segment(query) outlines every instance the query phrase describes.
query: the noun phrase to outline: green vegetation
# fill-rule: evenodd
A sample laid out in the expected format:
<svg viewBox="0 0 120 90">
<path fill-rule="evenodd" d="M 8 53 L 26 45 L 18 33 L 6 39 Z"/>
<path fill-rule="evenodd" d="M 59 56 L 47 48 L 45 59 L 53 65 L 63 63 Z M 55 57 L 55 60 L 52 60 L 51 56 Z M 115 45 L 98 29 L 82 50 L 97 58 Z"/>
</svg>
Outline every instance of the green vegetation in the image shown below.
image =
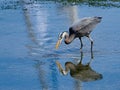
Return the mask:
<svg viewBox="0 0 120 90">
<path fill-rule="evenodd" d="M 69 5 L 67 4 L 72 5 L 86 5 L 90 7 L 101 7 L 105 8 L 108 7 L 106 8 L 110 7 L 108 8 L 113 7 L 120 8 L 120 0 L 26 0 L 28 1 L 24 0 L 1 0 L 0 3 L 0 9 L 17 9 L 21 7 L 21 4 L 26 4 L 41 3 L 48 3 L 48 4 L 52 2 L 55 3 L 59 3 L 65 5 Z"/>
<path fill-rule="evenodd" d="M 120 0 L 47 0 L 50 1 L 55 1 L 63 4 L 67 4 L 76 5 L 74 4 L 80 5 L 84 5 L 98 7 L 115 7 L 119 8 L 120 6 Z M 40 0 L 38 0 L 38 1 L 39 1 Z"/>
<path fill-rule="evenodd" d="M 64 5 L 69 5 L 67 4 L 76 5 L 85 5 L 90 6 L 94 7 L 92 6 L 97 7 L 105 7 L 103 8 L 109 7 L 113 7 L 120 8 L 120 0 L 33 0 L 37 2 L 41 2 L 50 1 L 48 2 L 52 1 L 58 3 L 60 3 Z"/>
</svg>

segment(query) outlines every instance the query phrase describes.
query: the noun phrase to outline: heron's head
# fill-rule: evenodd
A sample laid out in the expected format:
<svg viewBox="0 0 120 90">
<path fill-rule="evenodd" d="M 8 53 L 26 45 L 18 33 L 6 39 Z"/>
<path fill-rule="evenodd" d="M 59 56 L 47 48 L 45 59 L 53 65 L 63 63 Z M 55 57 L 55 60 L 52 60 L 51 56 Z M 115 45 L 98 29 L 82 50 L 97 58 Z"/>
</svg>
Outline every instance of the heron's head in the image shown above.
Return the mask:
<svg viewBox="0 0 120 90">
<path fill-rule="evenodd" d="M 67 32 L 63 32 L 59 34 L 57 43 L 56 44 L 55 48 L 56 48 L 57 50 L 60 45 L 65 36 L 69 34 Z"/>
<path fill-rule="evenodd" d="M 94 17 L 94 21 L 96 21 L 98 23 L 100 23 L 102 19 L 102 17 L 100 16 L 96 16 Z"/>
</svg>

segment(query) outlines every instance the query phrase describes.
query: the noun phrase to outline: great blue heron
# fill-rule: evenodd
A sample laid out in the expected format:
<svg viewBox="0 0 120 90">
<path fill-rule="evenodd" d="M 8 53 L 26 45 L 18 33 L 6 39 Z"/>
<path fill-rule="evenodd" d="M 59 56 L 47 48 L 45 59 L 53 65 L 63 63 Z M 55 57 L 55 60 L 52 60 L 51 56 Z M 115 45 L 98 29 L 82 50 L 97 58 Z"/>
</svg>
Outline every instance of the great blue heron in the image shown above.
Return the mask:
<svg viewBox="0 0 120 90">
<path fill-rule="evenodd" d="M 92 81 L 99 80 L 103 78 L 102 76 L 103 75 L 93 70 L 89 65 L 85 65 L 81 63 L 80 63 L 76 65 L 71 62 L 66 62 L 65 65 L 65 69 L 63 69 L 61 64 L 57 61 L 56 62 L 57 66 L 59 70 L 62 75 L 67 75 L 69 72 L 70 70 L 70 75 L 74 78 L 80 80 L 84 82 Z"/>
<path fill-rule="evenodd" d="M 83 45 L 81 37 L 85 36 L 88 37 L 91 42 L 91 50 L 92 52 L 93 42 L 93 41 L 91 37 L 90 38 L 90 34 L 95 26 L 99 23 L 101 22 L 102 17 L 98 17 L 96 16 L 94 17 L 87 17 L 80 20 L 74 23 L 73 24 L 69 29 L 69 33 L 65 31 L 59 34 L 59 36 L 58 40 L 56 44 L 56 50 L 58 48 L 64 38 L 65 45 L 66 44 L 70 44 L 75 38 L 79 38 L 81 43 L 81 48 L 79 49 L 82 49 Z"/>
<path fill-rule="evenodd" d="M 62 75 L 67 75 L 70 71 L 70 75 L 74 78 L 79 80 L 82 81 L 86 82 L 91 81 L 99 80 L 103 78 L 102 76 L 103 75 L 99 73 L 92 69 L 90 65 L 92 61 L 93 57 L 93 54 L 92 56 L 93 52 L 92 52 L 91 56 L 92 55 L 89 62 L 86 64 L 82 64 L 83 54 L 83 52 L 81 52 L 81 58 L 79 63 L 77 64 L 75 64 L 71 62 L 66 62 L 65 65 L 65 69 L 63 68 L 59 61 L 56 61 L 56 64 L 59 70 Z"/>
</svg>

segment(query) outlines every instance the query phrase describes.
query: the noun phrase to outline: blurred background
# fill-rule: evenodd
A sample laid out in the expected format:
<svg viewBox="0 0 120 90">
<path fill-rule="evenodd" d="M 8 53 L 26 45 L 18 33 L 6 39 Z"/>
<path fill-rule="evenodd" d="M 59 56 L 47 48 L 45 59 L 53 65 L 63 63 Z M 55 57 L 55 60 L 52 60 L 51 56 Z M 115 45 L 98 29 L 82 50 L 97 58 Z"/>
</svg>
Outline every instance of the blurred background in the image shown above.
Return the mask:
<svg viewBox="0 0 120 90">
<path fill-rule="evenodd" d="M 0 90 L 62 90 L 120 90 L 120 42 L 119 44 L 120 38 L 120 19 L 119 21 L 120 13 L 120 0 L 0 0 Z M 83 38 L 83 45 L 84 43 L 83 52 L 82 56 L 80 52 L 80 43 L 79 39 L 74 40 L 70 45 L 62 44 L 58 50 L 55 49 L 55 45 L 58 39 L 58 34 L 64 31 L 68 31 L 71 24 L 75 21 L 82 18 L 86 17 L 90 17 L 93 16 L 102 16 L 103 18 L 101 23 L 97 25 L 97 26 L 93 31 L 90 36 L 94 39 L 93 54 L 93 58 L 91 58 L 90 46 L 90 42 L 87 38 Z M 71 74 L 66 75 L 68 76 L 63 76 L 59 71 L 56 64 L 58 60 L 65 69 L 65 62 L 71 62 L 75 64 L 79 63 L 81 59 L 81 55 L 82 57 L 82 64 L 85 65 L 91 60 L 90 67 L 91 69 L 103 76 L 101 79 L 92 81 L 88 80 L 88 82 L 84 82 L 71 76 Z"/>
</svg>

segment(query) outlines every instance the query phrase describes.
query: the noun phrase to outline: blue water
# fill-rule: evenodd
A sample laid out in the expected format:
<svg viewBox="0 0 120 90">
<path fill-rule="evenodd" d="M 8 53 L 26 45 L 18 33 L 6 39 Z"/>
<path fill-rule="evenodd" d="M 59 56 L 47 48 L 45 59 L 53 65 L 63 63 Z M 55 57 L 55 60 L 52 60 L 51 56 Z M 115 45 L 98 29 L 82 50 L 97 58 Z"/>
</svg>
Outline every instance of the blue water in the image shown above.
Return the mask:
<svg viewBox="0 0 120 90">
<path fill-rule="evenodd" d="M 106 8 L 96 7 L 90 7 L 86 5 L 64 5 L 60 3 L 50 2 L 18 3 L 11 3 L 5 6 L 2 4 L 2 0 L 0 4 L 5 7 L 0 9 L 0 90 L 120 90 L 120 42 L 119 44 L 120 38 L 120 32 L 119 30 L 120 26 L 120 22 L 119 18 L 120 14 L 120 9 L 115 7 Z M 74 40 L 70 45 L 65 45 L 63 42 L 58 50 L 55 49 L 55 45 L 57 41 L 59 33 L 63 31 L 67 31 L 70 25 L 78 18 L 88 17 L 91 16 L 102 16 L 103 18 L 101 23 L 97 25 L 97 26 L 91 34 L 94 41 L 94 46 L 93 51 L 94 57 L 90 65 L 92 69 L 103 75 L 103 79 L 90 82 L 83 82 L 72 77 L 69 74 L 66 76 L 61 75 L 57 67 L 55 61 L 59 61 L 64 68 L 64 63 L 69 61 L 75 63 L 79 62 L 81 56 L 80 53 L 80 44 L 79 39 Z M 89 63 L 91 56 L 90 47 L 90 43 L 88 39 L 84 37 L 83 40 L 84 47 L 83 48 L 83 64 Z M 14 6 L 10 4 L 15 4 Z M 11 8 L 7 6 L 12 6 Z M 15 6 L 17 4 L 19 6 Z M 18 0 L 13 0 L 16 1 Z"/>
</svg>

